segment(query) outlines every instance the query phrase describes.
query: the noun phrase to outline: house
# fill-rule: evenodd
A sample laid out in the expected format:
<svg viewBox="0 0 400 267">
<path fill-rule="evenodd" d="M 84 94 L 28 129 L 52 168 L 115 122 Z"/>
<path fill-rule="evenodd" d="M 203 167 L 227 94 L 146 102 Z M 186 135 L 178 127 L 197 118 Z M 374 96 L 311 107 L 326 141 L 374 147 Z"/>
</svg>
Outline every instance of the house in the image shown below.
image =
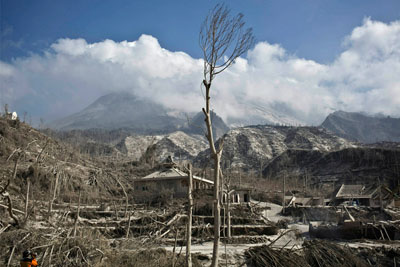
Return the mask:
<svg viewBox="0 0 400 267">
<path fill-rule="evenodd" d="M 222 193 L 222 202 L 224 205 L 227 201 L 228 197 L 229 194 L 230 203 L 234 204 L 249 203 L 250 201 L 250 194 L 251 190 L 249 189 L 235 189 L 231 190 L 228 192 L 224 189 Z"/>
<path fill-rule="evenodd" d="M 335 196 L 335 204 L 338 205 L 342 204 L 347 205 L 356 205 L 363 206 L 380 207 L 380 196 L 379 198 L 380 191 L 380 187 L 378 186 L 353 185 L 348 185 L 342 184 Z"/>
<path fill-rule="evenodd" d="M 396 187 L 397 188 L 390 190 L 387 186 L 383 185 L 382 186 L 382 192 L 381 190 L 383 202 L 388 206 L 391 207 L 400 207 L 400 185 Z"/>
<path fill-rule="evenodd" d="M 136 191 L 141 192 L 146 192 L 154 196 L 160 195 L 166 192 L 171 193 L 173 197 L 187 197 L 188 186 L 188 182 L 189 178 L 187 173 L 180 170 L 174 162 L 168 162 L 164 164 L 162 169 L 146 176 L 142 178 L 136 179 L 134 181 L 134 187 Z M 193 176 L 193 190 L 204 190 L 213 188 L 214 182 L 197 176 Z"/>
</svg>

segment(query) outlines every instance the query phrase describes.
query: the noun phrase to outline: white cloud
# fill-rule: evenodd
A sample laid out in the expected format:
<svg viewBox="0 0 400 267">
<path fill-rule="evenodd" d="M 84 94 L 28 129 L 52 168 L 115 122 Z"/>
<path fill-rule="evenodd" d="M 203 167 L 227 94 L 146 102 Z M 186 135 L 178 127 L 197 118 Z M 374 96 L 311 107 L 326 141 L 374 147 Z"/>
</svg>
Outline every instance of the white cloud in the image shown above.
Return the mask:
<svg viewBox="0 0 400 267">
<path fill-rule="evenodd" d="M 366 18 L 362 25 L 354 29 L 345 39 L 343 51 L 332 64 L 322 64 L 288 54 L 280 45 L 260 42 L 244 57 L 238 59 L 234 65 L 216 78 L 212 90 L 212 107 L 226 119 L 242 119 L 274 112 L 280 116 L 287 115 L 287 121 L 292 117 L 311 124 L 319 124 L 327 114 L 336 109 L 380 113 L 400 117 L 400 20 L 388 24 Z M 23 107 L 35 115 L 51 119 L 79 111 L 100 96 L 113 91 L 130 91 L 141 97 L 150 98 L 171 108 L 189 112 L 200 111 L 204 101 L 200 89 L 200 83 L 202 79 L 202 60 L 193 58 L 182 52 L 172 52 L 162 48 L 155 37 L 143 35 L 134 42 L 106 40 L 92 44 L 83 39 L 60 39 L 41 55 L 35 54 L 25 58 L 19 58 L 10 63 L 0 62 L 0 84 L 2 104 L 8 103 L 21 109 Z"/>
</svg>

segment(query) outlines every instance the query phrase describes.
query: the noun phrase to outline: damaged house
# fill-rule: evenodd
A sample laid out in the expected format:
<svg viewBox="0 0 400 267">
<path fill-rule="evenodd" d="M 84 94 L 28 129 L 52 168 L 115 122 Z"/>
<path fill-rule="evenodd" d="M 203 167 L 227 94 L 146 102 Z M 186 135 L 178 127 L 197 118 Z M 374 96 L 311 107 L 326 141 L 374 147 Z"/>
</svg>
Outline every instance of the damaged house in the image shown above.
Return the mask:
<svg viewBox="0 0 400 267">
<path fill-rule="evenodd" d="M 335 196 L 335 204 L 337 205 L 358 206 L 362 206 L 379 207 L 381 204 L 380 202 L 382 198 L 380 197 L 381 191 L 379 186 L 375 186 L 373 185 L 369 186 L 361 185 L 348 185 L 342 184 Z M 386 203 L 382 203 L 384 205 Z"/>
<path fill-rule="evenodd" d="M 153 198 L 166 193 L 167 192 L 176 198 L 183 197 L 187 197 L 188 187 L 188 182 L 189 178 L 187 173 L 179 169 L 175 163 L 171 162 L 164 164 L 162 169 L 146 176 L 142 178 L 136 179 L 134 181 L 134 187 L 136 192 L 140 195 L 147 197 L 153 197 Z M 193 190 L 197 191 L 202 190 L 212 189 L 215 182 L 193 175 Z"/>
<path fill-rule="evenodd" d="M 222 203 L 225 204 L 226 204 L 228 199 L 229 199 L 231 204 L 236 204 L 249 203 L 251 199 L 250 194 L 251 194 L 251 190 L 249 189 L 234 189 L 229 191 L 229 193 L 225 188 L 222 192 Z"/>
</svg>

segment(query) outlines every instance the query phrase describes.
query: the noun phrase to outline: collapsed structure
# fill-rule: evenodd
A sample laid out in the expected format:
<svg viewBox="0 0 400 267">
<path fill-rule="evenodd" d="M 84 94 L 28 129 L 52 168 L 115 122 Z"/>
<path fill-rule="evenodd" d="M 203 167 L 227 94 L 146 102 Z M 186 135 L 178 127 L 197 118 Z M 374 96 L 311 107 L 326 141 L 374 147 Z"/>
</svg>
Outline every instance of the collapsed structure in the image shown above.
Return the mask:
<svg viewBox="0 0 400 267">
<path fill-rule="evenodd" d="M 393 191 L 383 185 L 376 186 L 374 185 L 367 186 L 363 185 L 350 185 L 342 184 L 335 196 L 334 203 L 335 205 L 354 206 L 380 207 L 392 206 L 396 206 L 399 202 L 399 196 Z"/>
</svg>

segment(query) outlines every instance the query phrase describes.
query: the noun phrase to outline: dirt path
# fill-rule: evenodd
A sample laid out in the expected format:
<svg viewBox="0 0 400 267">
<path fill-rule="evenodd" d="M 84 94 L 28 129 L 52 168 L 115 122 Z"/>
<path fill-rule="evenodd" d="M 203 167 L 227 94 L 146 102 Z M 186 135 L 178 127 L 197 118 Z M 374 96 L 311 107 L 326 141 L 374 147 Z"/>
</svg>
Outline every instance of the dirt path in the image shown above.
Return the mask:
<svg viewBox="0 0 400 267">
<path fill-rule="evenodd" d="M 266 236 L 269 241 L 264 243 L 242 244 L 227 244 L 225 249 L 225 244 L 220 243 L 220 258 L 221 262 L 225 263 L 225 251 L 226 251 L 228 262 L 228 266 L 238 266 L 245 262 L 244 251 L 251 247 L 264 245 L 268 245 L 280 236 L 284 232 L 289 232 L 284 235 L 275 242 L 274 241 L 273 247 L 277 247 L 300 248 L 305 238 L 297 238 L 295 229 L 301 233 L 308 232 L 308 225 L 296 224 L 288 224 L 289 229 L 281 229 L 277 235 Z M 282 206 L 276 204 L 263 202 L 255 202 L 255 204 L 265 207 L 269 207 L 272 209 L 264 211 L 264 217 L 273 222 L 277 222 L 280 220 L 290 220 L 290 217 L 281 216 L 280 213 L 282 209 Z M 199 244 L 192 244 L 192 253 L 199 253 L 208 256 L 211 260 L 213 248 L 213 242 L 206 242 Z M 173 251 L 173 246 L 164 246 L 165 250 Z M 182 250 L 182 253 L 185 253 L 185 246 Z M 175 249 L 179 252 L 180 247 Z"/>
<path fill-rule="evenodd" d="M 277 222 L 280 220 L 284 220 L 289 218 L 280 215 L 281 210 L 282 212 L 282 207 L 283 206 L 272 203 L 260 202 L 257 204 L 263 207 L 268 207 L 271 209 L 269 210 L 265 210 L 263 216 L 269 220 L 273 222 Z"/>
</svg>

